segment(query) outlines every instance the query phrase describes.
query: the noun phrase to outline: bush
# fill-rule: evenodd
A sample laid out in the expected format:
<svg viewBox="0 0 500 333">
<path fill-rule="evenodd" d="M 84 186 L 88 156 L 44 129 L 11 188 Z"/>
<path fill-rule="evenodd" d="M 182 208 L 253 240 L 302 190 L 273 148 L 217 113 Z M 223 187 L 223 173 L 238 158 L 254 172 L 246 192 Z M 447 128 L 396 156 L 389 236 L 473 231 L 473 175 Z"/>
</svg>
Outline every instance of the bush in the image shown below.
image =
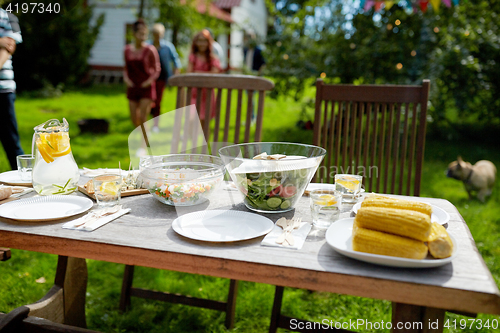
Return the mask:
<svg viewBox="0 0 500 333">
<path fill-rule="evenodd" d="M 38 7 L 32 14 L 30 6 L 25 14 L 20 9 L 19 20 L 24 43 L 19 45 L 13 58 L 18 91 L 29 90 L 38 90 L 49 86 L 58 87 L 61 83 L 66 86 L 78 83 L 88 71 L 87 61 L 92 47 L 98 35 L 100 28 L 104 21 L 103 14 L 97 19 L 94 25 L 90 23 L 92 16 L 92 7 L 84 6 L 82 2 L 77 0 L 64 0 L 60 2 L 60 10 L 56 13 L 51 6 L 52 12 L 37 13 Z M 21 8 L 25 2 L 15 0 L 11 3 L 2 7 Z M 51 0 L 45 0 L 41 2 L 47 7 Z"/>
</svg>

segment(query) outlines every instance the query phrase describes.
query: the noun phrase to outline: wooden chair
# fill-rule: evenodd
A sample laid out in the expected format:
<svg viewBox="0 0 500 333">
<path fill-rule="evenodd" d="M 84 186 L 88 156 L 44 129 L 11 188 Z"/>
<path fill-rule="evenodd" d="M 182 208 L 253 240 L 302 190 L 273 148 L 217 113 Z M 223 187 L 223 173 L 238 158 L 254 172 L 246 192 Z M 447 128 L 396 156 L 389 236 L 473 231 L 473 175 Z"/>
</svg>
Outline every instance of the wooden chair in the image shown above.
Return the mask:
<svg viewBox="0 0 500 333">
<path fill-rule="evenodd" d="M 95 332 L 85 329 L 86 325 L 84 301 L 86 296 L 87 272 L 85 259 L 74 258 L 62 256 L 59 256 L 54 284 L 45 296 L 35 303 L 17 308 L 7 314 L 0 314 L 0 333 L 37 332 L 57 332 L 78 333 Z M 67 275 L 73 275 L 78 276 L 78 280 L 66 279 Z"/>
<path fill-rule="evenodd" d="M 313 144 L 325 148 L 328 152 L 315 176 L 315 182 L 333 183 L 335 173 L 362 174 L 365 188 L 368 192 L 390 193 L 419 196 L 424 152 L 428 97 L 430 85 L 429 80 L 424 80 L 422 86 L 380 85 L 327 85 L 319 78 L 316 83 L 316 96 Z M 278 327 L 290 329 L 290 317 L 281 315 L 281 306 L 284 288 L 277 285 L 269 332 L 276 332 Z M 400 310 L 393 304 L 393 313 Z"/>
<path fill-rule="evenodd" d="M 226 143 L 231 140 L 235 143 L 250 142 L 252 134 L 252 114 L 254 110 L 254 93 L 259 96 L 255 113 L 255 131 L 252 140 L 257 142 L 261 140 L 265 92 L 274 88 L 274 83 L 269 80 L 259 77 L 243 75 L 208 74 L 187 74 L 170 77 L 168 82 L 170 86 L 177 86 L 177 109 L 191 104 L 192 89 L 206 89 L 205 114 L 210 115 L 215 104 L 215 115 L 213 119 L 202 123 L 203 134 L 207 143 L 216 143 L 220 141 Z M 225 324 L 227 328 L 234 328 L 235 305 L 238 281 L 231 279 L 227 302 L 223 302 L 137 288 L 132 287 L 134 267 L 127 265 L 125 269 L 121 293 L 120 308 L 123 312 L 130 307 L 130 300 L 131 296 L 201 307 L 226 312 Z M 181 129 L 187 122 L 182 125 L 181 119 L 176 118 L 172 136 L 176 140 L 182 139 Z M 172 153 L 182 152 L 186 151 L 185 141 L 172 144 Z M 200 112 L 202 100 L 201 94 L 197 92 L 196 109 Z M 233 106 L 233 93 L 237 96 L 235 110 Z M 243 101 L 244 91 L 247 97 L 246 108 Z M 217 150 L 212 147 L 211 151 L 212 155 L 217 155 Z M 230 137 L 230 130 L 234 130 L 234 135 Z M 212 95 L 215 95 L 215 103 L 212 102 Z M 225 100 L 225 108 L 222 107 Z"/>
<path fill-rule="evenodd" d="M 0 333 L 47 333 L 51 332 L 56 333 L 98 333 L 100 332 L 77 327 L 53 322 L 49 320 L 33 316 L 29 316 L 30 312 L 30 308 L 26 306 L 22 306 L 13 310 L 7 314 L 0 313 Z"/>
</svg>

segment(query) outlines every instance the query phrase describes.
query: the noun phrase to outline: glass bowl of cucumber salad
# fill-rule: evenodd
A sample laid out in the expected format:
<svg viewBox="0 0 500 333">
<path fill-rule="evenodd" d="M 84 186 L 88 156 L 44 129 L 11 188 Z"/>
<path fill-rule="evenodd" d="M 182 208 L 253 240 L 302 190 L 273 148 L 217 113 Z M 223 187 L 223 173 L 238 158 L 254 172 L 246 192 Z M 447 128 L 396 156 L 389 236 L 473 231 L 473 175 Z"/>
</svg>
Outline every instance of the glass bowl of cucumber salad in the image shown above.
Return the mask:
<svg viewBox="0 0 500 333">
<path fill-rule="evenodd" d="M 227 146 L 219 149 L 219 154 L 232 180 L 244 197 L 244 204 L 251 210 L 264 213 L 277 212 L 283 212 L 291 210 L 302 195 L 325 155 L 327 151 L 320 147 L 303 144 L 280 142 L 263 142 L 261 143 L 246 143 Z"/>
<path fill-rule="evenodd" d="M 190 206 L 200 204 L 208 200 L 210 196 L 222 182 L 225 174 L 224 165 L 222 161 L 219 157 L 199 154 L 175 154 L 171 155 L 152 156 L 151 163 L 146 164 L 140 175 L 143 188 L 147 188 L 154 198 L 165 204 L 175 206 Z"/>
</svg>

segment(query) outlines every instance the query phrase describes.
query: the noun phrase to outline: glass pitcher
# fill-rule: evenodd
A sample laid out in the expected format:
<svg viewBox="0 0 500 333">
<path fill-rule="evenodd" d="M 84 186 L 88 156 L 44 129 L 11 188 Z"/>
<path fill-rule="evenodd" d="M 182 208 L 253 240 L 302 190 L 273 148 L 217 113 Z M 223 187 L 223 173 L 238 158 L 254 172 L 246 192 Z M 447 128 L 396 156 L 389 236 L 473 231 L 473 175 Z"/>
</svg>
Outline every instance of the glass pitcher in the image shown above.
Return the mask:
<svg viewBox="0 0 500 333">
<path fill-rule="evenodd" d="M 32 150 L 35 156 L 35 163 L 32 173 L 32 179 L 33 187 L 38 194 L 43 195 L 68 194 L 74 192 L 77 188 L 80 176 L 78 167 L 75 161 L 71 151 L 69 135 L 69 125 L 64 117 L 62 125 L 57 119 L 52 119 L 35 127 L 35 131 L 32 144 Z"/>
</svg>

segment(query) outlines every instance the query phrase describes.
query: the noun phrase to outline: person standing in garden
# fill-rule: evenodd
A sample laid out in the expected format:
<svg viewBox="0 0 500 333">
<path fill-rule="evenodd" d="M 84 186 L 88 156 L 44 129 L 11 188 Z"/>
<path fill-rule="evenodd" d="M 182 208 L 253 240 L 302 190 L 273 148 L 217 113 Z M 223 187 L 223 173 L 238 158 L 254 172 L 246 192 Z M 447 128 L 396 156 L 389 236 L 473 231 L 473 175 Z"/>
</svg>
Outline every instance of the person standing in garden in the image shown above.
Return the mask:
<svg viewBox="0 0 500 333">
<path fill-rule="evenodd" d="M 220 73 L 221 69 L 219 60 L 215 54 L 214 54 L 212 45 L 213 41 L 211 36 L 208 30 L 205 29 L 195 35 L 193 39 L 187 70 L 188 73 Z M 207 117 L 205 114 L 206 102 L 206 90 L 202 88 L 201 105 L 198 114 L 203 128 L 204 122 Z M 215 99 L 212 95 L 212 102 L 210 118 L 215 116 Z M 196 104 L 197 90 L 193 89 L 192 93 L 191 104 Z"/>
<path fill-rule="evenodd" d="M 140 19 L 133 23 L 133 30 L 134 42 L 125 46 L 124 53 L 125 64 L 124 77 L 124 81 L 127 86 L 127 97 L 129 101 L 130 117 L 135 127 L 139 126 L 145 122 L 151 110 L 152 103 L 156 100 L 156 80 L 160 74 L 161 68 L 158 53 L 155 47 L 146 43 L 148 35 L 148 28 L 143 20 Z"/>
<path fill-rule="evenodd" d="M 251 31 L 244 34 L 244 47 L 243 51 L 244 55 L 244 67 L 251 73 L 255 75 L 262 75 L 262 72 L 265 67 L 266 62 L 263 56 L 263 52 L 261 47 L 257 45 L 257 40 L 256 36 L 254 32 Z"/>
<path fill-rule="evenodd" d="M 154 24 L 152 29 L 153 41 L 152 43 L 158 51 L 161 68 L 161 71 L 155 84 L 156 88 L 156 100 L 154 101 L 154 105 L 151 110 L 151 114 L 154 120 L 153 132 L 159 132 L 159 120 L 161 100 L 162 100 L 164 89 L 169 77 L 173 75 L 178 75 L 182 66 L 177 52 L 174 45 L 164 39 L 165 29 L 164 25 L 160 23 Z"/>
<path fill-rule="evenodd" d="M 0 7 L 0 120 L 0 139 L 8 158 L 10 166 L 13 170 L 17 168 L 16 156 L 24 154 L 20 144 L 20 140 L 19 136 L 14 104 L 16 96 L 16 84 L 14 80 L 14 73 L 11 59 L 17 44 L 22 42 L 22 38 L 19 23 L 16 16 L 8 13 Z"/>
<path fill-rule="evenodd" d="M 218 57 L 220 64 L 222 70 L 226 70 L 227 65 L 226 62 L 226 57 L 224 53 L 224 51 L 222 47 L 215 39 L 215 37 L 212 31 L 208 28 L 205 29 L 210 33 L 210 34 L 212 38 L 212 45 L 214 54 Z"/>
<path fill-rule="evenodd" d="M 244 55 L 244 63 L 243 67 L 245 72 L 255 75 L 261 76 L 266 63 L 262 53 L 262 49 L 257 43 L 257 39 L 255 34 L 252 30 L 244 34 L 244 47 L 243 51 Z M 255 119 L 254 108 L 255 103 L 252 106 L 252 123 Z"/>
</svg>

